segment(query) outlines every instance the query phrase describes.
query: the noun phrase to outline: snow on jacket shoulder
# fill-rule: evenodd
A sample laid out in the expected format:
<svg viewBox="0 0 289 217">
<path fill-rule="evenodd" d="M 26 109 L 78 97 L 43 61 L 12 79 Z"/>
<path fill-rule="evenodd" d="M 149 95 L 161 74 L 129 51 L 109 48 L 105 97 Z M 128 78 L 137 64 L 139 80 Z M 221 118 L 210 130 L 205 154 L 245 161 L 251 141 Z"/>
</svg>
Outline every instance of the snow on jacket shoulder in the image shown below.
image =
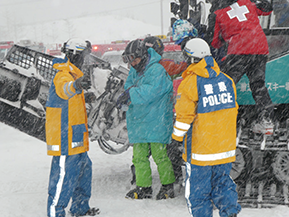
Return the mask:
<svg viewBox="0 0 289 217">
<path fill-rule="evenodd" d="M 166 72 L 163 66 L 158 63 L 162 57 L 151 48 L 148 49 L 149 55 L 149 61 L 145 68 L 144 73 L 140 74 L 132 67 L 131 68 L 125 85 L 125 89 L 130 88 L 129 93 L 130 93 L 131 103 L 126 115 L 129 141 L 131 143 L 140 143 L 155 142 L 167 144 L 170 140 L 173 126 L 173 99 L 172 101 L 173 87 L 172 82 L 169 76 Z"/>
<path fill-rule="evenodd" d="M 183 74 L 183 80 L 178 89 L 177 102 L 175 107 L 176 113 L 176 121 L 174 127 L 174 131 L 172 135 L 173 139 L 180 141 L 184 140 L 185 152 L 183 156 L 184 160 L 190 163 L 203 166 L 206 165 L 213 165 L 235 161 L 236 135 L 236 122 L 238 106 L 236 100 L 236 89 L 233 80 L 228 76 L 221 72 L 215 60 L 211 57 L 206 57 L 196 64 L 191 64 Z"/>
<path fill-rule="evenodd" d="M 88 136 L 87 119 L 85 103 L 83 92 L 75 89 L 73 85 L 75 80 L 84 74 L 66 58 L 61 60 L 57 58 L 53 60 L 53 67 L 59 70 L 53 78 L 49 91 L 49 95 L 46 104 L 46 138 L 48 155 L 58 156 L 63 155 L 72 155 L 82 153 L 88 150 Z"/>
</svg>

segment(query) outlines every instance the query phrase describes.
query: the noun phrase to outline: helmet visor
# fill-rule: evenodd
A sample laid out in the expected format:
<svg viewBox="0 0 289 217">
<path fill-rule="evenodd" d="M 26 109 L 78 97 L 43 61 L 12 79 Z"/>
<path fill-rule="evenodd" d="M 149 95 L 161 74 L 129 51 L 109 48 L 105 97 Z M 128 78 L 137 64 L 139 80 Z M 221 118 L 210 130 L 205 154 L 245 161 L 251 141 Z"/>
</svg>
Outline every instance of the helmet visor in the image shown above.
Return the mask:
<svg viewBox="0 0 289 217">
<path fill-rule="evenodd" d="M 137 57 L 133 54 L 122 54 L 122 58 L 124 63 L 128 63 L 131 64 Z"/>
</svg>

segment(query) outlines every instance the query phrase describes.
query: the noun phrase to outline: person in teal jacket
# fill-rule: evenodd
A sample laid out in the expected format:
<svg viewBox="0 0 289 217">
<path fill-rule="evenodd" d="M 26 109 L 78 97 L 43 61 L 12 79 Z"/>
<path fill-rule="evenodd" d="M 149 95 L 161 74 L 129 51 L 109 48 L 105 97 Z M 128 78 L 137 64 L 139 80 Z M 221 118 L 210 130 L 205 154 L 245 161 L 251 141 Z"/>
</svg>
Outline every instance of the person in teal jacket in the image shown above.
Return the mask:
<svg viewBox="0 0 289 217">
<path fill-rule="evenodd" d="M 135 166 L 136 180 L 136 188 L 127 193 L 126 198 L 139 199 L 148 198 L 152 198 L 152 179 L 149 158 L 150 151 L 153 158 L 157 166 L 162 186 L 155 199 L 159 199 L 174 198 L 173 184 L 175 180 L 172 164 L 167 155 L 166 144 L 170 142 L 173 125 L 173 86 L 172 81 L 162 65 L 158 63 L 162 57 L 153 49 L 149 47 L 148 51 L 140 39 L 129 42 L 122 56 L 125 63 L 129 63 L 131 67 L 128 77 L 124 86 L 125 92 L 118 97 L 117 104 L 118 108 L 125 108 L 124 104 L 129 107 L 126 113 L 127 126 L 129 142 L 133 144 L 133 162 Z"/>
</svg>

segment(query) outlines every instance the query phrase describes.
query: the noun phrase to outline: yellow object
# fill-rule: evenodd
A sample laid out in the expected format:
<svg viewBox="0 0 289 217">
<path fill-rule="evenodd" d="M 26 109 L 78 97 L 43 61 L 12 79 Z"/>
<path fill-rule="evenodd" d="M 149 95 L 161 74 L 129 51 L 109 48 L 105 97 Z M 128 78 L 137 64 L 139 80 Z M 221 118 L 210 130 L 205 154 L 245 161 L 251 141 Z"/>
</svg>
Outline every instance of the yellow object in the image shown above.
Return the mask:
<svg viewBox="0 0 289 217">
<path fill-rule="evenodd" d="M 183 80 L 179 86 L 175 108 L 176 112 L 176 120 L 173 133 L 172 138 L 178 141 L 184 141 L 184 152 L 183 157 L 186 162 L 197 165 L 203 166 L 210 165 L 214 165 L 232 162 L 235 160 L 236 138 L 236 123 L 238 106 L 236 100 L 237 97 L 235 84 L 230 77 L 221 72 L 217 64 L 213 58 L 211 56 L 203 58 L 200 62 L 190 65 L 182 74 Z"/>
<path fill-rule="evenodd" d="M 166 39 L 168 37 L 165 35 L 155 35 L 155 37 L 157 37 L 161 39 Z"/>
<path fill-rule="evenodd" d="M 84 96 L 83 91 L 77 90 L 74 88 L 73 84 L 75 80 L 84 74 L 67 59 L 64 60 L 60 59 L 58 63 L 54 63 L 53 67 L 59 70 L 53 80 L 49 92 L 49 96 L 46 105 L 46 138 L 48 155 L 58 156 L 63 155 L 72 155 L 82 153 L 88 151 L 89 147 L 89 143 L 87 121 L 87 117 Z"/>
</svg>

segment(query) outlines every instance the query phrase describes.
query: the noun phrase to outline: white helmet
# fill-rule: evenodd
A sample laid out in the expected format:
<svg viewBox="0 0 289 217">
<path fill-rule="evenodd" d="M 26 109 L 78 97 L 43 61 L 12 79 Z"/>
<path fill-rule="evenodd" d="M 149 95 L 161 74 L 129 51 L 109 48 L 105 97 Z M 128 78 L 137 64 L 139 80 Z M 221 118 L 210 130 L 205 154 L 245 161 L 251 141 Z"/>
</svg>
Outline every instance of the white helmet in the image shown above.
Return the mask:
<svg viewBox="0 0 289 217">
<path fill-rule="evenodd" d="M 206 41 L 200 38 L 193 38 L 186 43 L 184 50 L 184 55 L 191 58 L 191 63 L 195 62 L 194 59 L 199 59 L 199 60 L 207 56 L 211 56 L 210 48 Z"/>
<path fill-rule="evenodd" d="M 91 43 L 82 39 L 76 38 L 72 38 L 65 42 L 61 50 L 65 55 L 69 58 L 70 62 L 80 69 L 81 69 L 82 66 L 86 57 L 90 54 L 91 50 Z"/>
<path fill-rule="evenodd" d="M 82 39 L 78 38 L 74 38 L 70 39 L 66 42 L 64 44 L 62 50 L 63 53 L 67 53 L 69 50 L 71 53 L 71 50 L 73 54 L 79 53 L 83 51 L 87 48 L 89 48 L 88 42 Z"/>
</svg>

